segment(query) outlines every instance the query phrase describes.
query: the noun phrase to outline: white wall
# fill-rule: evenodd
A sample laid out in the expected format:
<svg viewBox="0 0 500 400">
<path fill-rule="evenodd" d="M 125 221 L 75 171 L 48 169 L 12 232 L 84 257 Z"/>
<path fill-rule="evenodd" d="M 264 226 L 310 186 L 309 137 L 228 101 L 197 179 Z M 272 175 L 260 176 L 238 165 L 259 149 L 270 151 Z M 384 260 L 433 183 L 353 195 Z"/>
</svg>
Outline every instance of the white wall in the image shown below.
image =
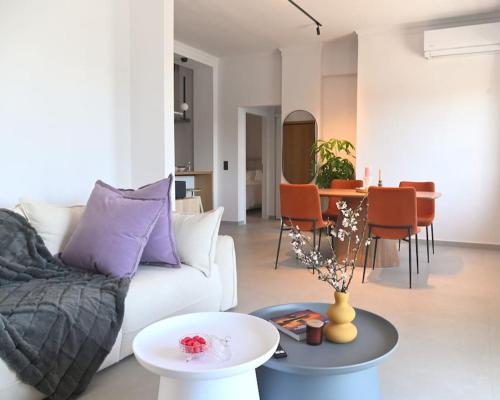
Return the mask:
<svg viewBox="0 0 500 400">
<path fill-rule="evenodd" d="M 1 144 L 0 179 L 2 186 L 0 193 L 0 206 L 12 206 L 22 196 L 48 201 L 70 203 L 86 201 L 95 180 L 99 178 L 120 186 L 128 186 L 131 180 L 128 81 L 129 49 L 128 34 L 129 30 L 128 5 L 117 1 L 52 1 L 0 1 L 0 136 Z"/>
<path fill-rule="evenodd" d="M 174 110 L 181 111 L 181 105 L 183 102 L 183 78 L 186 77 L 186 103 L 190 106 L 186 113 L 186 121 L 182 122 L 178 119 L 174 122 L 175 142 L 175 162 L 176 166 L 186 166 L 188 162 L 195 168 L 194 159 L 194 115 L 198 105 L 194 103 L 193 95 L 194 77 L 194 70 L 178 65 L 174 67 Z"/>
<path fill-rule="evenodd" d="M 337 138 L 349 140 L 356 146 L 357 90 L 357 36 L 353 34 L 328 42 L 323 45 L 322 57 L 322 93 L 321 102 L 322 110 L 321 114 L 322 118 L 322 124 L 321 139 Z"/>
<path fill-rule="evenodd" d="M 243 222 L 246 216 L 244 202 L 245 188 L 245 137 L 244 132 L 245 112 L 258 106 L 281 105 L 281 115 L 282 121 L 293 110 L 306 110 L 315 116 L 318 126 L 318 133 L 321 137 L 322 113 L 326 113 L 328 127 L 336 126 L 334 132 L 348 130 L 350 134 L 346 138 L 354 138 L 356 89 L 355 80 L 357 53 L 357 43 L 354 35 L 323 45 L 319 41 L 313 44 L 281 48 L 280 52 L 262 53 L 221 59 L 219 73 L 220 84 L 219 97 L 219 154 L 215 168 L 220 177 L 218 188 L 219 204 L 226 206 L 225 220 Z M 275 162 L 275 169 L 278 174 L 276 181 L 284 180 L 281 174 L 281 129 L 277 130 L 278 134 L 276 138 L 276 125 L 273 121 L 271 137 L 278 139 L 273 143 Z M 279 215 L 279 205 L 269 207 L 269 215 Z M 268 204 L 275 203 L 271 196 L 275 192 L 267 189 Z M 229 171 L 222 171 L 223 160 L 229 161 Z M 339 111 L 330 118 L 332 107 Z M 322 81 L 322 76 L 329 78 L 335 76 L 331 81 Z M 269 119 L 275 120 L 273 112 Z M 335 78 L 342 73 L 344 78 Z M 270 176 L 268 182 L 275 181 Z"/>
<path fill-rule="evenodd" d="M 322 50 L 322 76 L 357 74 L 358 61 L 357 34 L 352 34 L 324 43 Z"/>
<path fill-rule="evenodd" d="M 220 60 L 219 71 L 220 82 L 219 91 L 219 113 L 218 154 L 216 168 L 219 177 L 218 182 L 218 204 L 225 207 L 224 220 L 237 222 L 245 220 L 246 212 L 245 208 L 244 187 L 246 179 L 245 162 L 245 138 L 244 131 L 245 118 L 241 114 L 240 107 L 249 107 L 275 105 L 281 104 L 281 58 L 278 51 L 267 53 L 261 53 L 243 56 L 224 58 Z M 229 170 L 223 171 L 223 160 L 229 161 Z M 242 127 L 238 126 L 240 118 Z"/>
<path fill-rule="evenodd" d="M 310 112 L 315 118 L 318 124 L 319 131 L 321 131 L 320 125 L 321 121 L 321 94 L 322 44 L 319 42 L 311 45 L 295 46 L 281 49 L 282 59 L 282 117 L 284 121 L 288 114 L 296 110 L 304 110 Z"/>
<path fill-rule="evenodd" d="M 213 164 L 214 122 L 213 87 L 213 68 L 209 66 L 204 65 L 194 69 L 194 108 L 193 112 L 194 134 L 194 167 L 198 170 L 213 170 L 214 166 Z"/>
<path fill-rule="evenodd" d="M 335 138 L 348 140 L 356 146 L 357 92 L 357 74 L 348 74 L 346 75 L 338 75 L 324 76 L 322 79 L 322 129 L 321 139 Z"/>
<path fill-rule="evenodd" d="M 498 227 L 500 212 L 498 202 L 500 188 L 500 55 L 459 56 L 428 60 L 423 57 L 423 32 L 413 31 L 359 36 L 357 141 L 358 145 L 358 175 L 362 175 L 363 166 L 370 164 L 375 169 L 382 168 L 384 185 L 397 185 L 400 180 L 434 180 L 437 190 L 444 195 L 437 201 L 436 236 L 439 240 L 500 244 L 500 231 Z"/>
<path fill-rule="evenodd" d="M 163 178 L 174 172 L 175 168 L 174 148 L 175 148 L 174 134 L 173 61 L 174 50 L 173 35 L 173 0 L 131 0 L 131 82 L 130 86 L 131 110 L 131 126 L 132 186 L 140 186 Z"/>
<path fill-rule="evenodd" d="M 296 110 L 303 110 L 307 111 L 313 115 L 316 121 L 317 127 L 317 138 L 321 138 L 321 111 L 321 95 L 322 89 L 321 85 L 322 67 L 322 46 L 321 41 L 313 44 L 287 47 L 281 49 L 282 59 L 282 123 L 290 113 Z M 276 147 L 277 150 L 276 155 L 281 177 L 280 182 L 287 182 L 282 173 L 282 149 L 283 141 L 281 128 Z M 279 190 L 277 190 L 276 215 L 280 215 L 280 206 Z"/>
<path fill-rule="evenodd" d="M 171 127 L 168 121 L 174 103 L 168 97 L 172 87 L 172 71 L 164 63 L 165 54 L 173 53 L 173 0 L 149 0 L 145 2 L 114 0 L 76 0 L 69 2 L 61 0 L 23 0 L 19 1 L 0 1 L 0 136 L 2 152 L 0 174 L 0 206 L 13 206 L 21 196 L 57 203 L 82 203 L 86 201 L 96 179 L 102 179 L 114 185 L 125 187 L 150 181 L 163 176 L 173 169 L 173 117 Z"/>
</svg>

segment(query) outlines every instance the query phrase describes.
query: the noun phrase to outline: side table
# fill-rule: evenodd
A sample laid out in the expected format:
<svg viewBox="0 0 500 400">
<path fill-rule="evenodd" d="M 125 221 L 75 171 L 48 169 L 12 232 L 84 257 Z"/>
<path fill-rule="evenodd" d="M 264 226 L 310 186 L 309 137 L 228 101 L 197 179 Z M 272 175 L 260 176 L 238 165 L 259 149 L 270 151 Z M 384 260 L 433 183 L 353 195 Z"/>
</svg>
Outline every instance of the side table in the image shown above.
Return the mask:
<svg viewBox="0 0 500 400">
<path fill-rule="evenodd" d="M 324 340 L 320 346 L 309 346 L 303 341 L 299 342 L 281 332 L 281 344 L 289 357 L 282 359 L 271 359 L 256 371 L 260 394 L 262 400 L 380 400 L 378 367 L 394 350 L 398 341 L 398 332 L 390 322 L 375 314 L 356 308 L 356 317 L 353 323 L 358 327 L 358 336 L 353 342 L 346 344 L 336 344 Z M 325 315 L 329 304 L 323 303 L 299 303 L 274 306 L 261 309 L 251 313 L 266 320 L 295 311 L 309 309 Z"/>
<path fill-rule="evenodd" d="M 227 312 L 205 312 L 188 314 L 168 318 L 148 326 L 137 335 L 133 343 L 133 350 L 136 358 L 142 366 L 161 377 L 158 396 L 158 400 L 230 400 L 234 399 L 249 400 L 258 400 L 259 396 L 256 379 L 255 368 L 266 362 L 273 354 L 279 342 L 279 333 L 271 323 L 251 315 Z M 184 355 L 179 348 L 179 339 L 193 333 L 212 335 L 222 338 L 230 337 L 231 357 L 228 361 L 219 361 L 208 354 L 187 363 Z"/>
</svg>

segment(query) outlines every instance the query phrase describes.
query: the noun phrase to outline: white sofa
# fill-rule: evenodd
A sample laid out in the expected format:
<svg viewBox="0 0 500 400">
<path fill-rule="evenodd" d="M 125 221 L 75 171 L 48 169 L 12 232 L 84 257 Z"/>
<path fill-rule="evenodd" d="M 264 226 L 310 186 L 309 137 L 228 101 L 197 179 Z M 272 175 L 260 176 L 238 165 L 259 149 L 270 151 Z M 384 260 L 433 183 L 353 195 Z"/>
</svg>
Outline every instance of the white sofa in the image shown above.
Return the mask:
<svg viewBox="0 0 500 400">
<path fill-rule="evenodd" d="M 150 324 L 173 315 L 204 311 L 224 311 L 236 306 L 237 302 L 236 269 L 236 263 L 234 243 L 230 236 L 218 236 L 216 251 L 215 264 L 212 268 L 210 276 L 206 276 L 197 269 L 184 264 L 179 268 L 169 268 L 140 265 L 136 274 L 132 279 L 125 302 L 125 312 L 122 327 L 111 351 L 101 366 L 101 370 L 115 363 L 132 354 L 132 341 L 137 333 Z M 0 399 L 19 400 L 38 400 L 43 399 L 44 395 L 32 387 L 21 382 L 13 371 L 0 358 Z"/>
</svg>

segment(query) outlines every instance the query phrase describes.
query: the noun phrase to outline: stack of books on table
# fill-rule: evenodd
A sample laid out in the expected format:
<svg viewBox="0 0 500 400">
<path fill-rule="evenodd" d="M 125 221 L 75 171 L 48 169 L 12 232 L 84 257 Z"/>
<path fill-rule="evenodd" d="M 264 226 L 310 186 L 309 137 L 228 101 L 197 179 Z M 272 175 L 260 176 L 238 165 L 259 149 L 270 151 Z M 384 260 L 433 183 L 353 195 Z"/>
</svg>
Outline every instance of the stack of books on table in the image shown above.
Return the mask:
<svg viewBox="0 0 500 400">
<path fill-rule="evenodd" d="M 302 311 L 297 311 L 280 316 L 269 319 L 280 331 L 299 341 L 304 340 L 306 336 L 306 324 L 308 320 L 320 320 L 326 323 L 329 320 L 321 314 L 310 310 L 300 310 Z"/>
</svg>

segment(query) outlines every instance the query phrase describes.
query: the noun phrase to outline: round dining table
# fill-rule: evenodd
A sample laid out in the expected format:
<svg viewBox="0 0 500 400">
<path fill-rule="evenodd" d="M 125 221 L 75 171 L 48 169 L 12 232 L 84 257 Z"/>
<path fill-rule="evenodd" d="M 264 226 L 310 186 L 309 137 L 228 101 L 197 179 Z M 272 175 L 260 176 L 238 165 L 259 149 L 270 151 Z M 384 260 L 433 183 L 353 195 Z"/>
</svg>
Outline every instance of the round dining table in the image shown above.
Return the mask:
<svg viewBox="0 0 500 400">
<path fill-rule="evenodd" d="M 399 266 L 400 261 L 396 240 L 379 239 L 377 249 L 377 255 L 374 267 L 392 267 Z M 356 208 L 359 204 L 368 194 L 366 190 L 354 189 L 335 189 L 327 188 L 325 189 L 319 188 L 319 195 L 324 198 L 337 197 L 342 198 L 347 204 L 348 208 Z M 417 199 L 424 199 L 435 200 L 442 196 L 440 192 L 427 192 L 417 191 L 416 194 Z M 345 257 L 347 250 L 347 243 L 337 240 L 335 244 L 336 248 L 337 257 Z M 356 267 L 364 267 L 365 251 L 361 248 L 356 261 Z M 370 246 L 367 263 L 367 267 L 373 266 L 373 256 L 374 246 Z M 366 213 L 368 204 L 364 204 L 362 211 L 362 219 L 366 218 Z M 365 243 L 368 235 L 366 228 L 361 243 Z"/>
</svg>

